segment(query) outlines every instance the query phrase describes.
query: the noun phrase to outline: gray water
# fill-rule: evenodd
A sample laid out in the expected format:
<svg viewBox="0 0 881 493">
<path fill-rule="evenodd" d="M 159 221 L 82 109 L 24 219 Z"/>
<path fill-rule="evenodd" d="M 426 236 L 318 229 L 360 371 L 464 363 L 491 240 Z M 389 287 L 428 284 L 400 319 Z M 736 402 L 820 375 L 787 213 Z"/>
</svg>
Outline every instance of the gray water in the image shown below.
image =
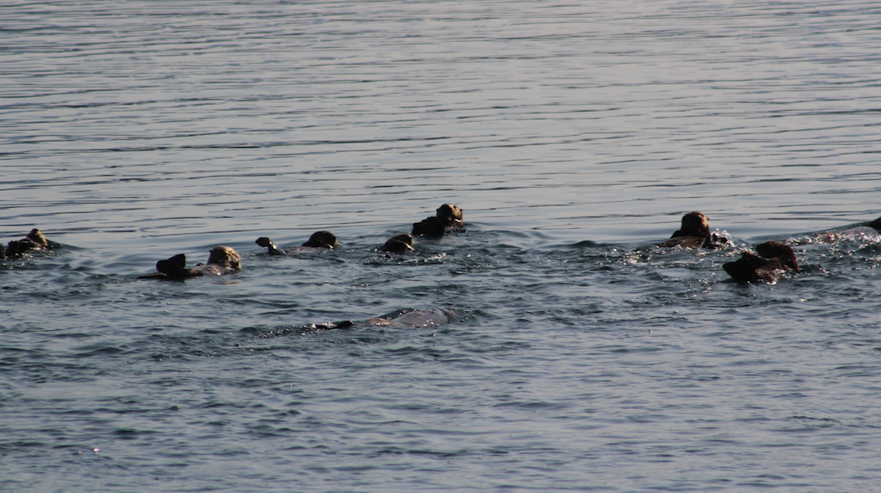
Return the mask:
<svg viewBox="0 0 881 493">
<path fill-rule="evenodd" d="M 7 491 L 193 491 L 408 492 L 417 491 L 880 491 L 881 424 L 880 238 L 873 234 L 847 234 L 837 243 L 819 242 L 817 232 L 843 228 L 880 217 L 879 114 L 881 107 L 881 7 L 872 2 L 701 2 L 689 0 L 640 2 L 70 2 L 5 4 L 0 17 L 0 241 L 17 239 L 36 226 L 64 249 L 0 263 L 0 489 Z M 763 286 L 731 283 L 720 266 L 764 239 L 787 241 L 795 248 L 804 272 Z M 218 243 L 232 246 L 244 256 L 241 274 L 179 282 L 140 281 L 160 259 L 184 252 L 192 265 Z M 418 238 L 414 255 L 388 256 L 376 250 L 390 235 L 405 232 L 446 201 L 464 208 L 467 232 L 433 240 Z M 653 248 L 677 229 L 682 213 L 700 209 L 736 246 L 720 252 Z M 313 325 L 436 308 L 455 309 L 461 317 L 447 325 L 420 328 L 366 327 L 321 331 Z M 341 238 L 337 251 L 271 258 L 253 243 L 259 235 L 293 247 L 323 228 Z"/>
</svg>

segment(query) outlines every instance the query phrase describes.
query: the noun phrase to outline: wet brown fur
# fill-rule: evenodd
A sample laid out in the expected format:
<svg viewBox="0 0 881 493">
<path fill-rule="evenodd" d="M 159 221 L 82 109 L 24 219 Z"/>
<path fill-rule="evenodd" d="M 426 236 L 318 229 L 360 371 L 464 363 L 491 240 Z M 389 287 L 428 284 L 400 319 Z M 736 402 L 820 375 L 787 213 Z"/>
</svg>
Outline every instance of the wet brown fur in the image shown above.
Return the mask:
<svg viewBox="0 0 881 493">
<path fill-rule="evenodd" d="M 182 280 L 207 275 L 223 275 L 241 270 L 241 257 L 233 248 L 225 246 L 217 246 L 210 251 L 208 262 L 204 264 L 200 263 L 191 268 L 186 268 L 186 258 L 184 254 L 179 254 L 164 260 L 159 260 L 155 266 L 158 272 L 140 277 L 144 279 L 159 279 Z"/>
<path fill-rule="evenodd" d="M 33 251 L 52 250 L 51 244 L 38 229 L 34 228 L 23 239 L 9 241 L 6 246 L 0 245 L 0 258 L 12 258 L 19 257 Z"/>
<path fill-rule="evenodd" d="M 420 222 L 413 224 L 412 235 L 418 235 L 436 238 L 441 237 L 445 234 L 464 229 L 463 212 L 457 205 L 446 203 L 439 207 L 436 211 L 436 215 L 428 217 Z"/>
<path fill-rule="evenodd" d="M 393 253 L 405 253 L 413 250 L 413 239 L 410 234 L 403 233 L 394 236 L 388 240 L 386 242 L 381 248 L 382 251 Z"/>
<path fill-rule="evenodd" d="M 268 253 L 274 255 L 295 255 L 301 253 L 307 253 L 315 249 L 334 249 L 339 243 L 336 236 L 332 233 L 328 231 L 319 231 L 312 234 L 309 239 L 299 247 L 278 249 L 269 237 L 260 237 L 254 242 L 260 246 L 268 248 Z"/>
<path fill-rule="evenodd" d="M 794 252 L 791 247 L 783 243 L 775 241 L 767 241 L 756 246 L 757 255 L 751 252 L 744 252 L 739 260 L 722 265 L 724 269 L 735 281 L 744 283 L 765 282 L 774 282 L 784 272 L 801 272 Z"/>
<path fill-rule="evenodd" d="M 679 246 L 689 248 L 702 248 L 713 249 L 727 246 L 728 242 L 727 238 L 722 237 L 718 235 L 710 233 L 708 217 L 701 212 L 693 211 L 683 216 L 681 222 L 681 228 L 673 233 L 670 239 L 661 242 L 658 246 L 663 247 L 672 247 Z"/>
</svg>

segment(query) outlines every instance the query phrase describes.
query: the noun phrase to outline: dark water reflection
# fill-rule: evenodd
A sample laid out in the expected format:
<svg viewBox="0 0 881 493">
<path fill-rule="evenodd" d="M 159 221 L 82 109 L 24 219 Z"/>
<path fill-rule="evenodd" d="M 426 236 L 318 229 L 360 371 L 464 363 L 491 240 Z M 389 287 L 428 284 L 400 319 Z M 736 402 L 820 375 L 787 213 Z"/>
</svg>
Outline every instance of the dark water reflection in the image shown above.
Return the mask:
<svg viewBox="0 0 881 493">
<path fill-rule="evenodd" d="M 0 192 L 2 241 L 20 237 L 35 226 L 66 247 L 56 253 L 0 263 L 1 470 L 9 490 L 526 491 L 738 491 L 762 486 L 791 491 L 868 491 L 878 477 L 879 289 L 880 239 L 875 235 L 849 235 L 836 244 L 818 242 L 814 233 L 879 217 L 877 8 L 874 4 L 631 2 L 587 6 L 525 2 L 204 3 L 196 2 L 20 3 L 0 10 Z M 771 285 L 743 286 L 728 282 L 720 266 L 765 238 L 791 242 L 805 273 Z M 161 259 L 183 252 L 195 264 L 217 243 L 232 246 L 244 256 L 241 274 L 181 282 L 138 281 Z M 415 255 L 390 257 L 375 250 L 390 236 L 405 231 L 445 201 L 465 208 L 468 233 L 418 242 Z M 667 237 L 687 211 L 702 210 L 737 246 L 714 252 L 663 251 L 650 245 Z M 313 324 L 453 306 L 462 316 L 448 325 L 410 329 L 375 327 L 320 331 Z M 270 235 L 279 246 L 298 245 L 323 228 L 340 236 L 340 249 L 294 257 L 269 257 L 253 241 Z"/>
</svg>

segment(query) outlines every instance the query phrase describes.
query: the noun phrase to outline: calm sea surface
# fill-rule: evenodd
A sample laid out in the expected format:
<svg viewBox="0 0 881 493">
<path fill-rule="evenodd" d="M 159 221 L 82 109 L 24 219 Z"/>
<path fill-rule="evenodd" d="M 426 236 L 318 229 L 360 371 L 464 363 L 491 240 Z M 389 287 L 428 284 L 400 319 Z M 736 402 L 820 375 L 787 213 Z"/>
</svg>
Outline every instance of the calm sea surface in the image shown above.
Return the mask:
<svg viewBox="0 0 881 493">
<path fill-rule="evenodd" d="M 837 244 L 817 242 L 817 234 L 881 217 L 881 5 L 857 0 L 781 2 L 630 1 L 561 3 L 525 1 L 215 2 L 177 1 L 6 2 L 0 12 L 0 242 L 19 238 L 36 226 L 64 249 L 0 264 L 0 490 L 14 492 L 219 491 L 303 492 L 526 491 L 881 491 L 881 234 L 846 234 Z M 805 272 L 768 285 L 732 284 L 720 266 L 766 238 L 792 243 Z M 242 253 L 244 269 L 237 275 L 172 282 L 140 280 L 160 260 L 182 252 L 193 265 L 222 243 Z M 449 201 L 463 208 L 468 232 L 433 240 L 418 238 L 414 255 L 387 256 L 376 248 Z M 677 230 L 682 213 L 701 210 L 736 246 L 720 251 L 665 250 L 652 246 Z M 321 331 L 313 325 L 436 308 L 455 309 L 461 317 L 449 324 L 423 328 L 366 327 Z M 341 240 L 338 250 L 271 258 L 253 240 L 268 235 L 280 246 L 298 246 L 315 230 L 332 230 Z"/>
</svg>

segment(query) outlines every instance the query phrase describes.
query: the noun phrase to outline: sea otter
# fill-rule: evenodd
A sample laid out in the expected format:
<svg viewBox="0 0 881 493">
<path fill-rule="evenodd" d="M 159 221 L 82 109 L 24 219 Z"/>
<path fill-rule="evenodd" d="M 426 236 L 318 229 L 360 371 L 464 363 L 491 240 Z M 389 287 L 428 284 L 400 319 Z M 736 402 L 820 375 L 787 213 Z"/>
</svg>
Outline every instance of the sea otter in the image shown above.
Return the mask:
<svg viewBox="0 0 881 493">
<path fill-rule="evenodd" d="M 4 245 L 0 244 L 0 259 L 5 258 L 12 258 L 19 257 L 29 252 L 45 250 L 52 250 L 53 246 L 38 229 L 34 228 L 27 234 L 25 238 L 18 240 L 13 240 Z"/>
<path fill-rule="evenodd" d="M 431 216 L 417 223 L 413 223 L 412 235 L 419 235 L 427 237 L 439 238 L 447 233 L 464 231 L 463 212 L 456 204 L 444 204 L 436 210 L 436 216 Z"/>
<path fill-rule="evenodd" d="M 260 237 L 255 241 L 259 246 L 268 248 L 268 253 L 274 255 L 296 255 L 306 253 L 313 253 L 320 250 L 335 248 L 339 243 L 335 235 L 328 231 L 319 231 L 312 234 L 308 241 L 304 242 L 300 247 L 278 249 L 269 237 Z"/>
<path fill-rule="evenodd" d="M 710 232 L 708 218 L 702 213 L 696 211 L 686 214 L 682 217 L 681 228 L 673 233 L 670 239 L 661 242 L 658 246 L 663 247 L 673 247 L 678 246 L 690 248 L 700 248 L 713 249 L 725 247 L 729 245 L 728 239 L 715 233 Z"/>
<path fill-rule="evenodd" d="M 314 328 L 323 329 L 341 329 L 353 327 L 400 327 L 404 328 L 427 327 L 440 325 L 448 323 L 458 318 L 458 314 L 454 311 L 449 309 L 431 309 L 429 310 L 414 310 L 406 312 L 394 318 L 372 318 L 368 320 L 359 322 L 345 321 L 326 324 L 316 324 Z"/>
<path fill-rule="evenodd" d="M 158 272 L 139 277 L 143 279 L 160 279 L 179 280 L 208 275 L 223 275 L 241 270 L 241 257 L 233 248 L 226 246 L 217 246 L 210 251 L 209 259 L 206 264 L 199 264 L 191 268 L 186 268 L 186 258 L 184 254 L 178 254 L 166 260 L 157 261 L 156 268 Z"/>
<path fill-rule="evenodd" d="M 751 252 L 744 252 L 739 260 L 724 264 L 723 268 L 735 281 L 744 283 L 761 282 L 773 282 L 783 273 L 789 271 L 801 273 L 793 248 L 785 244 L 777 241 L 767 241 L 756 246 L 757 255 Z"/>
<path fill-rule="evenodd" d="M 385 243 L 380 249 L 381 251 L 393 253 L 406 253 L 412 251 L 414 243 L 411 234 L 402 233 L 394 236 L 389 239 Z"/>
</svg>

